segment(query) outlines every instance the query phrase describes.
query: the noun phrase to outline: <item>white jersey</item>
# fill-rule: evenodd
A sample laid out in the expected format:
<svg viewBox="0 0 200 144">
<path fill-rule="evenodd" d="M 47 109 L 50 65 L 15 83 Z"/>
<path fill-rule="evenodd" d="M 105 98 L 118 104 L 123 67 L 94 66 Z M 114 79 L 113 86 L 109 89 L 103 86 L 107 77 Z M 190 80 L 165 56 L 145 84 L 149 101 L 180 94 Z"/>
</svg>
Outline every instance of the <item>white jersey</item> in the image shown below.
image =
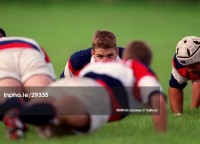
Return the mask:
<svg viewBox="0 0 200 144">
<path fill-rule="evenodd" d="M 88 74 L 89 73 L 93 73 L 101 75 L 107 75 L 107 76 L 111 77 L 120 81 L 124 87 L 128 87 L 133 86 L 135 79 L 133 75 L 133 72 L 131 68 L 127 65 L 122 62 L 119 62 L 114 61 L 110 62 L 98 62 L 91 64 L 87 65 L 80 73 L 79 76 L 83 77 L 83 76 Z M 102 77 L 104 76 L 100 76 Z"/>
<path fill-rule="evenodd" d="M 122 61 L 118 62 L 117 61 L 113 61 L 109 62 L 98 62 L 91 64 L 89 64 L 79 72 L 79 77 L 86 77 L 91 78 L 97 81 L 103 85 L 111 88 L 112 92 L 111 96 L 112 102 L 112 107 L 116 107 L 114 109 L 120 106 L 122 107 L 120 108 L 135 108 L 139 106 L 139 102 L 141 104 L 146 104 L 150 102 L 150 96 L 155 92 L 159 92 L 163 91 L 156 77 L 152 71 L 144 65 L 137 61 Z M 116 86 L 118 89 L 117 91 L 115 88 Z"/>
</svg>

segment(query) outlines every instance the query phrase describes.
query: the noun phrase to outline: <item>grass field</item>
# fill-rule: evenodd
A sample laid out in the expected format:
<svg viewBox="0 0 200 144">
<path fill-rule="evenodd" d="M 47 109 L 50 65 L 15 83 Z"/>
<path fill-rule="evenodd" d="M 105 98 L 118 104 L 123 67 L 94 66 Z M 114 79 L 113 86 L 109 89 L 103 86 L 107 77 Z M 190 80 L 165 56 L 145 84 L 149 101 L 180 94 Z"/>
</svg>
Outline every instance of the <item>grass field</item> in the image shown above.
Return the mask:
<svg viewBox="0 0 200 144">
<path fill-rule="evenodd" d="M 87 3 L 75 4 L 53 4 L 55 5 L 21 4 L 11 3 L 0 6 L 0 27 L 4 28 L 9 36 L 22 36 L 31 37 L 37 40 L 47 51 L 51 58 L 57 77 L 60 75 L 70 54 L 80 49 L 90 47 L 91 43 L 91 37 L 96 30 L 105 29 L 112 31 L 116 34 L 119 46 L 124 46 L 130 41 L 136 39 L 145 40 L 151 45 L 154 55 L 152 66 L 154 70 L 157 74 L 166 93 L 168 89 L 168 81 L 170 77 L 171 65 L 171 60 L 174 54 L 177 41 L 182 37 L 188 35 L 193 35 L 200 36 L 200 21 L 199 16 L 200 10 L 200 6 L 191 4 L 183 5 L 178 4 L 172 5 L 135 4 L 119 4 L 115 5 L 107 4 L 91 4 Z M 50 143 L 54 144 L 73 143 L 89 144 L 98 143 L 110 144 L 133 143 L 153 143 L 151 144 L 160 143 L 166 144 L 171 143 L 198 143 L 199 139 L 200 121 L 199 117 L 200 115 L 199 110 L 191 111 L 190 108 L 190 85 L 185 89 L 184 116 L 180 117 L 174 117 L 170 112 L 168 102 L 169 120 L 169 126 L 167 134 L 158 134 L 153 131 L 151 116 L 145 116 L 133 115 L 119 122 L 108 124 L 96 133 L 86 136 L 67 136 L 60 138 L 53 138 L 49 140 L 38 139 L 33 127 L 25 140 L 18 142 L 12 142 L 7 140 L 5 136 L 5 128 L 0 124 L 0 143 L 22 143 L 43 144 Z"/>
</svg>

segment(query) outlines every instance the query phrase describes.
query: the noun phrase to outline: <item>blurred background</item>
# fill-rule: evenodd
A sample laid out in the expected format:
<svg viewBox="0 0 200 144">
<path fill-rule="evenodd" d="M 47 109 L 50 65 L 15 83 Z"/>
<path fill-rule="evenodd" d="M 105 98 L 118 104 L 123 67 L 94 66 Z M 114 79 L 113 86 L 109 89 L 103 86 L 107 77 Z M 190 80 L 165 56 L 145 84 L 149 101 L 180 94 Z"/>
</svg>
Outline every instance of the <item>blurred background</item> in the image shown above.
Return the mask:
<svg viewBox="0 0 200 144">
<path fill-rule="evenodd" d="M 167 95 L 168 83 L 171 73 L 171 60 L 174 55 L 177 42 L 183 37 L 189 35 L 200 36 L 200 0 L 0 0 L 0 26 L 6 31 L 8 36 L 23 36 L 33 38 L 42 45 L 50 56 L 58 79 L 65 66 L 67 60 L 72 53 L 78 50 L 85 49 L 91 46 L 92 36 L 96 30 L 109 30 L 116 34 L 118 46 L 125 47 L 127 43 L 133 40 L 144 40 L 151 46 L 154 55 L 153 60 L 152 67 L 157 74 L 164 89 Z M 185 91 L 186 95 L 184 103 L 186 104 L 187 111 L 189 111 L 191 88 L 190 90 L 190 82 Z M 179 128 L 176 125 L 171 126 L 174 131 Z M 173 134 L 168 137 L 172 138 Z M 191 130 L 195 128 L 192 126 Z M 167 144 L 170 141 L 166 141 Z"/>
<path fill-rule="evenodd" d="M 50 56 L 54 65 L 57 76 L 59 76 L 62 71 L 69 56 L 74 52 L 80 49 L 84 49 L 91 46 L 91 40 L 93 33 L 97 30 L 106 29 L 116 33 L 118 45 L 123 47 L 130 41 L 136 39 L 144 40 L 150 44 L 154 52 L 154 60 L 152 66 L 161 78 L 162 83 L 166 83 L 170 75 L 171 59 L 174 53 L 176 44 L 183 36 L 190 35 L 200 36 L 200 32 L 198 28 L 200 24 L 199 16 L 200 8 L 199 10 L 200 0 L 130 0 L 51 0 L 0 0 L 0 26 L 6 30 L 8 36 L 24 36 L 34 38 L 46 49 Z M 166 74 L 162 76 L 164 72 Z"/>
</svg>

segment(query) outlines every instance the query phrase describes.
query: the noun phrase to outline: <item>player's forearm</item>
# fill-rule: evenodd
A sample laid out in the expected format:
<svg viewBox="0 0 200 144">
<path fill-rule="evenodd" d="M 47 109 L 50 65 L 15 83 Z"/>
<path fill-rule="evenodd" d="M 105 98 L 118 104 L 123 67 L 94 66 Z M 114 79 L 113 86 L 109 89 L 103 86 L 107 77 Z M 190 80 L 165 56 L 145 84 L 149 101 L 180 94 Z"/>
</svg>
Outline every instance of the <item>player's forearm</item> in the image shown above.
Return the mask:
<svg viewBox="0 0 200 144">
<path fill-rule="evenodd" d="M 156 95 L 152 97 L 151 103 L 151 107 L 154 109 L 158 109 L 159 111 L 159 113 L 154 115 L 153 116 L 153 121 L 155 129 L 158 132 L 165 132 L 167 129 L 167 116 L 166 105 L 165 100 L 163 96 L 159 94 L 156 94 Z"/>
<path fill-rule="evenodd" d="M 176 114 L 180 114 L 183 113 L 183 90 L 178 89 L 170 87 L 169 90 L 169 97 L 170 105 L 172 113 Z"/>
</svg>

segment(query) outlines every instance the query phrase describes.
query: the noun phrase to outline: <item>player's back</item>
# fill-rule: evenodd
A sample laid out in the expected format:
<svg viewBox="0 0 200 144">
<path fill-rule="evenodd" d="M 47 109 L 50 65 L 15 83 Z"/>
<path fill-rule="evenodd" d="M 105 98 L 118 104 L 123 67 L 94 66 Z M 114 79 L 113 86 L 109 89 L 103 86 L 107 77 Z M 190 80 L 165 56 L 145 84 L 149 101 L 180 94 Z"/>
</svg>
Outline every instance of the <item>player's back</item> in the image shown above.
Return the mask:
<svg viewBox="0 0 200 144">
<path fill-rule="evenodd" d="M 91 64 L 87 65 L 86 67 L 82 69 L 79 76 L 84 77 L 88 77 L 104 83 L 108 86 L 112 88 L 113 87 L 121 87 L 125 89 L 126 89 L 127 87 L 129 91 L 131 89 L 131 94 L 128 90 L 129 95 L 133 96 L 140 101 L 144 103 L 147 103 L 151 92 L 154 91 L 159 91 L 162 89 L 157 78 L 150 68 L 136 60 L 129 60 L 127 61 L 120 61 L 102 62 L 98 62 Z"/>
<path fill-rule="evenodd" d="M 130 67 L 123 62 L 124 61 L 119 62 L 115 61 L 111 61 L 107 62 L 98 62 L 91 64 L 89 64 L 81 70 L 79 76 L 83 77 L 87 77 L 98 80 L 104 81 L 107 85 L 112 86 L 121 86 L 128 87 L 133 86 L 134 81 L 133 72 Z"/>
<path fill-rule="evenodd" d="M 0 50 L 16 49 L 18 48 L 19 49 L 30 48 L 40 51 L 42 51 L 38 43 L 34 40 L 29 38 L 21 37 L 2 37 L 4 38 L 0 38 Z"/>
</svg>

